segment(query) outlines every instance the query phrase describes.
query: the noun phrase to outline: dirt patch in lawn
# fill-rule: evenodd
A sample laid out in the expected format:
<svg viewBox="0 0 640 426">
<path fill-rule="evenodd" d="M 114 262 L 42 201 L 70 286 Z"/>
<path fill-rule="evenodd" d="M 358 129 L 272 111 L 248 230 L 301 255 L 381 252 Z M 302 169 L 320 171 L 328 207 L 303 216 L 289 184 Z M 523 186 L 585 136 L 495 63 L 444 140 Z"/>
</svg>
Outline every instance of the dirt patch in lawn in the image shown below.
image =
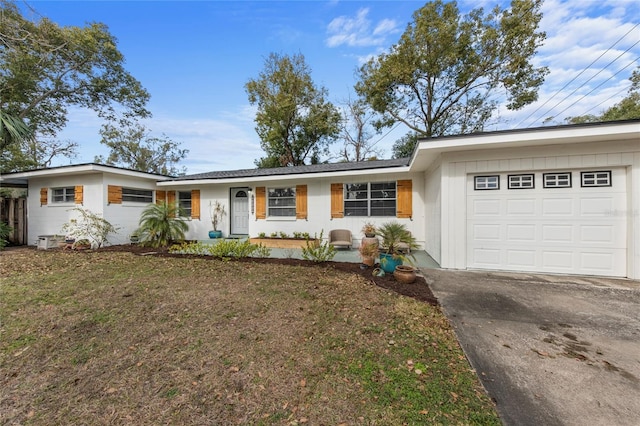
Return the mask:
<svg viewBox="0 0 640 426">
<path fill-rule="evenodd" d="M 408 284 L 397 281 L 390 273 L 383 276 L 374 276 L 372 273 L 373 269 L 379 265 L 365 269 L 361 268 L 361 264 L 346 262 L 329 262 L 315 263 L 310 261 L 290 258 L 244 258 L 233 261 L 244 262 L 251 262 L 275 264 L 294 266 L 307 266 L 318 265 L 338 271 L 357 274 L 378 286 L 429 304 L 433 306 L 437 306 L 438 302 L 426 282 L 424 278 L 419 272 L 415 282 Z M 115 245 L 99 249 L 102 251 L 114 251 L 129 252 L 141 255 L 150 255 L 168 257 L 203 257 L 197 256 L 168 253 L 167 249 L 155 249 L 139 245 Z"/>
</svg>

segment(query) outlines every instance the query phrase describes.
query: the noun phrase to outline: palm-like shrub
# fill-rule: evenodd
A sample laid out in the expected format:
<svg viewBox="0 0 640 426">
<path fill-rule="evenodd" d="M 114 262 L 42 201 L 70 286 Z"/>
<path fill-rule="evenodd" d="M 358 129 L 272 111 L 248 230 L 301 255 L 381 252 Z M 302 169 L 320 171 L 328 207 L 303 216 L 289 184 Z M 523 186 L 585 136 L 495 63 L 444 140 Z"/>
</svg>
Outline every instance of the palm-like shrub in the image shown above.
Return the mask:
<svg viewBox="0 0 640 426">
<path fill-rule="evenodd" d="M 186 233 L 188 230 L 188 225 L 181 216 L 182 210 L 177 206 L 172 204 L 162 203 L 160 204 L 150 204 L 143 212 L 140 219 L 138 233 L 142 244 L 154 247 L 166 247 L 175 242 L 183 241 Z"/>
<path fill-rule="evenodd" d="M 382 239 L 382 250 L 391 255 L 397 256 L 401 255 L 403 251 L 408 251 L 418 249 L 419 247 L 416 240 L 412 235 L 405 225 L 395 221 L 391 221 L 383 224 L 377 228 L 376 232 Z"/>
</svg>

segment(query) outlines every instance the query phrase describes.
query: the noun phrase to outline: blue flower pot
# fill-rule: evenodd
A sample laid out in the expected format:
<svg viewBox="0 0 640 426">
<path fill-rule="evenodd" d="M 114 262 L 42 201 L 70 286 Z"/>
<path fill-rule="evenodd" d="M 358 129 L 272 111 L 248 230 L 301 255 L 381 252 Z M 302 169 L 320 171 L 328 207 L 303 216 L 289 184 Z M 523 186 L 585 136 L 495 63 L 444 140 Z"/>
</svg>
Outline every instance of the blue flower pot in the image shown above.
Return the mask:
<svg viewBox="0 0 640 426">
<path fill-rule="evenodd" d="M 384 253 L 380 253 L 380 266 L 382 270 L 386 273 L 390 274 L 394 272 L 397 266 L 402 264 L 402 259 L 398 258 L 394 258 L 391 254 Z"/>
<path fill-rule="evenodd" d="M 216 231 L 209 231 L 209 238 L 214 239 L 223 237 L 222 236 L 222 231 L 218 231 L 220 230 Z"/>
</svg>

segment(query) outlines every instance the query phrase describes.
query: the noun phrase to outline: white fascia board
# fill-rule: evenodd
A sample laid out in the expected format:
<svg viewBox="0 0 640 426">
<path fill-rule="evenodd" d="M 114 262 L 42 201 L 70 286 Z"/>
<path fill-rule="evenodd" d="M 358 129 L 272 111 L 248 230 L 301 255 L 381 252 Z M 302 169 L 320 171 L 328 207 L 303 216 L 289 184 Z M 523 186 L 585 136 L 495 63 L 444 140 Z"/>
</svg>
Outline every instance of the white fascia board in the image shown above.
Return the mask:
<svg viewBox="0 0 640 426">
<path fill-rule="evenodd" d="M 410 171 L 407 165 L 402 167 L 397 167 L 349 171 L 293 174 L 234 178 L 216 179 L 183 180 L 179 181 L 165 181 L 157 183 L 158 187 L 177 186 L 217 185 L 218 184 L 256 184 L 262 182 L 301 180 L 328 178 L 338 178 L 346 176 L 376 175 L 398 173 L 407 173 Z"/>
<path fill-rule="evenodd" d="M 456 137 L 447 137 L 442 140 L 421 140 L 414 154 L 410 164 L 411 171 L 422 171 L 427 169 L 442 153 L 460 151 L 490 149 L 518 147 L 527 147 L 551 145 L 630 140 L 634 139 L 640 141 L 640 124 L 635 123 L 549 129 L 531 130 L 520 132 L 490 133 L 478 135 L 468 135 Z"/>
<path fill-rule="evenodd" d="M 46 177 L 66 176 L 83 174 L 104 173 L 120 175 L 158 181 L 169 179 L 168 177 L 132 170 L 93 164 L 85 164 L 83 165 L 78 165 L 66 166 L 35 170 L 8 174 L 7 179 L 24 179 Z"/>
</svg>

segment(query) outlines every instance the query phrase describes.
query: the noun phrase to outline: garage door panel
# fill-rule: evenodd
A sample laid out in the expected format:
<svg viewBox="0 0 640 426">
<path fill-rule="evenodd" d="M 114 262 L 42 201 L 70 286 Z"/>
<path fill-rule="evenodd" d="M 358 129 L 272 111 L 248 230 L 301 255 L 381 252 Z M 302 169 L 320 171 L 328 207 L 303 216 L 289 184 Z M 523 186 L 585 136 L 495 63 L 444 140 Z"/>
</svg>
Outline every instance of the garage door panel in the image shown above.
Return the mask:
<svg viewBox="0 0 640 426">
<path fill-rule="evenodd" d="M 543 188 L 542 171 L 534 173 L 536 187 L 529 189 L 508 189 L 505 173 L 501 174 L 501 189 L 480 191 L 474 190 L 473 176 L 469 175 L 467 203 L 467 266 L 473 268 L 500 269 L 504 270 L 618 276 L 626 276 L 627 216 L 617 213 L 627 211 L 626 176 L 624 169 L 612 169 L 611 187 L 582 187 L 580 170 L 572 171 L 572 188 Z"/>
<path fill-rule="evenodd" d="M 532 224 L 527 225 L 527 224 L 511 224 L 506 226 L 506 237 L 507 241 L 512 242 L 535 242 L 537 237 L 536 226 Z"/>
<path fill-rule="evenodd" d="M 570 225 L 542 225 L 542 241 L 546 243 L 572 243 L 575 241 L 574 232 L 574 225 L 568 224 Z"/>
<path fill-rule="evenodd" d="M 507 264 L 512 268 L 516 270 L 523 268 L 531 268 L 535 266 L 536 254 L 534 250 L 526 250 L 510 249 L 506 251 L 507 259 Z"/>
<path fill-rule="evenodd" d="M 561 216 L 568 217 L 574 215 L 576 210 L 574 206 L 574 200 L 565 198 L 547 198 L 542 200 L 542 217 Z"/>
<path fill-rule="evenodd" d="M 500 208 L 501 201 L 498 199 L 473 199 L 472 202 L 472 211 L 475 216 L 492 216 L 499 217 L 501 212 L 501 206 Z"/>
<path fill-rule="evenodd" d="M 532 217 L 536 216 L 536 199 L 507 199 L 506 202 L 507 215 L 522 216 L 530 216 Z"/>
</svg>

